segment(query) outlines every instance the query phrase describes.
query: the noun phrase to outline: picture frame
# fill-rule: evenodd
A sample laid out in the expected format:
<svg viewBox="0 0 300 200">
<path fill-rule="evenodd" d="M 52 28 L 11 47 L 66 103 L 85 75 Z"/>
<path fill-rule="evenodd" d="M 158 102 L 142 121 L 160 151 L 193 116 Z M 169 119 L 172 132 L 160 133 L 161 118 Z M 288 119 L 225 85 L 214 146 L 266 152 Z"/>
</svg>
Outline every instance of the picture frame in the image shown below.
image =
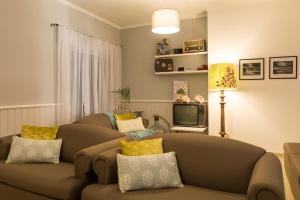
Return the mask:
<svg viewBox="0 0 300 200">
<path fill-rule="evenodd" d="M 283 56 L 279 57 L 270 57 L 269 60 L 269 78 L 272 79 L 297 79 L 297 75 L 298 71 L 297 66 L 297 56 Z"/>
<path fill-rule="evenodd" d="M 265 59 L 263 58 L 254 58 L 252 59 L 240 59 L 239 62 L 239 80 L 264 80 L 265 76 L 265 66 L 264 68 L 265 63 Z"/>
<path fill-rule="evenodd" d="M 188 82 L 186 81 L 174 81 L 174 95 L 173 99 L 175 103 L 178 99 L 182 99 L 184 96 L 188 96 Z"/>
</svg>

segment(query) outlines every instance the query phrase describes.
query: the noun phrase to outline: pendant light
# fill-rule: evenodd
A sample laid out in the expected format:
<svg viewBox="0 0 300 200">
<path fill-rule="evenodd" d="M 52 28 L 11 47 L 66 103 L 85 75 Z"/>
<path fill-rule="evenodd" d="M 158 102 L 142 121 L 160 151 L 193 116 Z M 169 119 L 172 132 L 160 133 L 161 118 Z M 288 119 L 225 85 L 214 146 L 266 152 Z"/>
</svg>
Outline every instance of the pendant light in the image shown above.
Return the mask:
<svg viewBox="0 0 300 200">
<path fill-rule="evenodd" d="M 177 11 L 173 9 L 162 9 L 160 10 L 156 10 L 152 15 L 152 32 L 158 34 L 172 34 L 180 31 L 180 21 L 178 11 Z"/>
</svg>

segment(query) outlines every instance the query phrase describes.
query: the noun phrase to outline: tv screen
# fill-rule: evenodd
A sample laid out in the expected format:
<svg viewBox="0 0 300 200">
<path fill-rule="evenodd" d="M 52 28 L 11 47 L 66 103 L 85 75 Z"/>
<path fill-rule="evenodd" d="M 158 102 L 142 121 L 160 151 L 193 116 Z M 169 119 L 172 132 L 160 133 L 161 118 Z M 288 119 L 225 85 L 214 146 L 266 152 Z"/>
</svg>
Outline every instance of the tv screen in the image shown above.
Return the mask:
<svg viewBox="0 0 300 200">
<path fill-rule="evenodd" d="M 183 126 L 197 126 L 198 124 L 198 105 L 188 104 L 174 104 L 173 109 L 173 119 L 174 125 Z"/>
</svg>

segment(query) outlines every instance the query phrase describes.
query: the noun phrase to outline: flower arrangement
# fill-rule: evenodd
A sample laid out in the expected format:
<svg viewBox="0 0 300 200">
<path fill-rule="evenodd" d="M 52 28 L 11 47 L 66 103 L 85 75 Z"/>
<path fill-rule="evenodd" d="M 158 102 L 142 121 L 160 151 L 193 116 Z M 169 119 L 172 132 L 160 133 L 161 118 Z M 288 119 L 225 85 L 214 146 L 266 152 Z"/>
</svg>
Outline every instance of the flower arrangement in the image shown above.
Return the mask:
<svg viewBox="0 0 300 200">
<path fill-rule="evenodd" d="M 176 91 L 177 95 L 183 95 L 181 96 L 187 95 L 185 90 L 182 88 L 180 88 Z"/>
<path fill-rule="evenodd" d="M 169 48 L 168 50 L 169 45 L 167 40 L 166 38 L 162 40 L 157 44 L 157 55 L 164 55 L 169 54 Z"/>
<path fill-rule="evenodd" d="M 122 101 L 121 101 L 120 105 L 119 105 L 115 108 L 113 112 L 116 114 L 120 114 L 128 112 L 131 112 L 130 107 L 130 87 L 125 87 L 123 88 L 122 88 L 116 91 L 112 91 L 112 93 L 115 93 L 120 95 Z"/>
</svg>

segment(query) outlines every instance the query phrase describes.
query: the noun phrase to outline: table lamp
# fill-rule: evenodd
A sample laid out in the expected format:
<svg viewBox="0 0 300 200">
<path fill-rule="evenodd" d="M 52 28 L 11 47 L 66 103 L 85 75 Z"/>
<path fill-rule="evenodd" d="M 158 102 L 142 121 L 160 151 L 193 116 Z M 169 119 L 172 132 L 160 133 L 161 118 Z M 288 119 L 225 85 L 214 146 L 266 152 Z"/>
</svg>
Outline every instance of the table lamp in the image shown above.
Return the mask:
<svg viewBox="0 0 300 200">
<path fill-rule="evenodd" d="M 225 98 L 224 91 L 227 90 L 236 90 L 237 88 L 237 80 L 235 74 L 235 66 L 231 63 L 219 63 L 217 64 L 212 64 L 209 69 L 209 91 L 220 91 L 221 93 L 220 97 L 221 113 L 221 129 L 219 134 L 223 137 L 228 136 L 228 135 L 225 130 L 225 114 L 224 109 L 226 104 L 224 100 Z"/>
</svg>

